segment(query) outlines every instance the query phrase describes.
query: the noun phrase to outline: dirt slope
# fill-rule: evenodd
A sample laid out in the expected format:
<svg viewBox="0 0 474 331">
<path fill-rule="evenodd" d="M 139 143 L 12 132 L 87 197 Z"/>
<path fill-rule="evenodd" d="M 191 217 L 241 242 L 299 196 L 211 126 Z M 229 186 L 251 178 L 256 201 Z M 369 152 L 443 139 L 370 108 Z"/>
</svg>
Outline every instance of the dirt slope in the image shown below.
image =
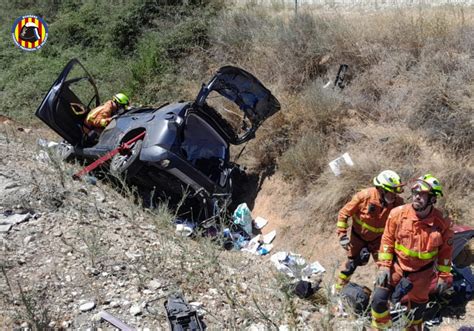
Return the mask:
<svg viewBox="0 0 474 331">
<path fill-rule="evenodd" d="M 9 231 L 0 233 L 2 248 L 0 256 L 0 327 L 5 330 L 20 326 L 83 329 L 91 327 L 110 328 L 106 323 L 97 321 L 99 311 L 107 311 L 133 327 L 145 329 L 168 328 L 163 306 L 166 295 L 176 291 L 182 291 L 188 300 L 195 303 L 210 329 L 246 329 L 258 326 L 262 329 L 274 329 L 285 325 L 305 329 L 317 329 L 360 330 L 365 320 L 335 319 L 324 297 L 333 277 L 335 265 L 343 260 L 343 252 L 338 248 L 333 235 L 304 225 L 310 216 L 305 208 L 305 198 L 298 195 L 277 175 L 266 178 L 254 202 L 253 215 L 266 217 L 270 221 L 263 233 L 276 229 L 277 233 L 274 250 L 291 250 L 312 261 L 317 260 L 327 268 L 324 287 L 312 301 L 304 301 L 290 294 L 288 281 L 275 271 L 268 258 L 233 252 L 223 252 L 218 245 L 205 239 L 193 240 L 176 237 L 170 222 L 174 216 L 163 208 L 150 212 L 133 203 L 126 193 L 120 194 L 108 184 L 100 182 L 97 186 L 71 180 L 70 175 L 79 167 L 43 157 L 36 145 L 36 138 L 51 135 L 47 130 L 18 130 L 15 125 L 0 125 L 0 216 L 3 220 L 8 214 L 17 214 L 27 218 L 24 222 L 13 225 Z M 354 280 L 370 286 L 374 270 L 372 264 L 359 272 Z M 447 325 L 474 325 L 473 308 L 469 314 L 464 321 L 449 321 Z"/>
</svg>

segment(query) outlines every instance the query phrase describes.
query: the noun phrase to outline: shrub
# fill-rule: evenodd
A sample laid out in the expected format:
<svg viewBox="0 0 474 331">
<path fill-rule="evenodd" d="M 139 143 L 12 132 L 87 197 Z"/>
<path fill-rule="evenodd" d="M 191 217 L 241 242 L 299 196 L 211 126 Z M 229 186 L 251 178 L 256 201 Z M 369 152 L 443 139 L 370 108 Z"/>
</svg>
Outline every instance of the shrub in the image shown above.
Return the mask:
<svg viewBox="0 0 474 331">
<path fill-rule="evenodd" d="M 296 144 L 285 151 L 279 161 L 279 169 L 286 178 L 298 179 L 302 181 L 310 182 L 315 180 L 319 175 L 326 164 L 328 147 L 327 142 L 322 133 L 312 132 L 304 135 Z"/>
</svg>

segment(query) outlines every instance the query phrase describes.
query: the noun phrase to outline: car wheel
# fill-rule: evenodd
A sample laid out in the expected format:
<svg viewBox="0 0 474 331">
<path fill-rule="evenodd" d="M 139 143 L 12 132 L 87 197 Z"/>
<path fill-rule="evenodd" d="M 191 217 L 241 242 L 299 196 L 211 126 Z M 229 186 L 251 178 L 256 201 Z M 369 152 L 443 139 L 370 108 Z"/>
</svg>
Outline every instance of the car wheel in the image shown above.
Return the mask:
<svg viewBox="0 0 474 331">
<path fill-rule="evenodd" d="M 133 177 L 139 171 L 141 167 L 141 163 L 138 157 L 140 153 L 143 141 L 139 140 L 133 144 L 128 152 L 124 154 L 116 154 L 112 159 L 110 165 L 110 171 L 113 176 L 119 177 L 125 175 L 129 178 Z"/>
</svg>

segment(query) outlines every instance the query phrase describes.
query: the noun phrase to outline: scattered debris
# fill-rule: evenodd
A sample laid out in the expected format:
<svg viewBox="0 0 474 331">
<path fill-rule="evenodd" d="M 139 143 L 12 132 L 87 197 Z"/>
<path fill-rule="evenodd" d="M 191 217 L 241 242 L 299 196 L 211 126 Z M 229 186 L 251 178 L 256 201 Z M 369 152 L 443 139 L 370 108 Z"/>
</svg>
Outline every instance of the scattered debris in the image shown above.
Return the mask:
<svg viewBox="0 0 474 331">
<path fill-rule="evenodd" d="M 0 224 L 0 233 L 10 232 L 9 231 L 11 230 L 12 226 L 11 224 Z"/>
<path fill-rule="evenodd" d="M 1 215 L 0 216 L 0 224 L 4 225 L 5 224 L 16 225 L 27 221 L 33 216 L 29 213 L 25 213 L 27 214 L 12 214 L 7 216 Z"/>
<path fill-rule="evenodd" d="M 27 221 L 33 216 L 29 213 L 23 214 L 14 214 L 9 212 L 5 212 L 2 214 L 0 214 L 0 233 L 5 233 L 10 231 L 14 225 L 16 225 Z"/>
<path fill-rule="evenodd" d="M 308 280 L 310 276 L 321 273 L 325 272 L 325 268 L 317 261 L 312 263 L 308 265 L 305 259 L 301 257 L 301 255 L 288 252 L 281 251 L 272 255 L 270 259 L 274 264 L 278 270 L 284 273 L 293 278 L 304 280 Z"/>
<path fill-rule="evenodd" d="M 335 176 L 339 176 L 342 172 L 345 167 L 348 166 L 354 166 L 354 164 L 349 154 L 348 153 L 344 153 L 343 155 L 335 159 L 329 163 L 329 167 L 330 167 Z"/>
<path fill-rule="evenodd" d="M 341 64 L 338 71 L 334 84 L 335 87 L 339 87 L 342 90 L 346 86 L 346 82 L 344 82 L 345 77 L 348 70 L 348 65 L 346 64 Z"/>
<path fill-rule="evenodd" d="M 186 301 L 181 294 L 176 293 L 169 296 L 165 304 L 165 307 L 167 315 L 171 330 L 182 330 L 186 329 L 195 330 L 203 330 L 201 322 L 197 314 L 195 309 L 189 304 Z"/>
<path fill-rule="evenodd" d="M 49 141 L 45 139 L 39 138 L 37 141 L 38 146 L 42 147 L 43 148 L 52 148 L 57 146 L 58 144 L 58 143 L 53 141 Z"/>
<path fill-rule="evenodd" d="M 175 222 L 176 224 L 176 228 L 175 233 L 181 236 L 188 237 L 192 235 L 196 227 L 196 223 L 190 222 L 186 220 L 177 219 Z"/>
<path fill-rule="evenodd" d="M 233 214 L 233 220 L 234 224 L 239 225 L 248 235 L 252 235 L 252 219 L 251 212 L 246 203 L 242 203 L 238 205 Z"/>
<path fill-rule="evenodd" d="M 135 304 L 137 305 L 133 305 L 130 309 L 130 313 L 132 316 L 136 316 L 141 314 L 142 312 L 142 308 L 140 304 Z"/>
<path fill-rule="evenodd" d="M 262 217 L 258 216 L 257 216 L 254 221 L 255 228 L 259 230 L 266 226 L 268 222 L 267 220 Z"/>
<path fill-rule="evenodd" d="M 257 250 L 257 254 L 260 255 L 265 255 L 269 253 L 273 247 L 273 245 L 271 244 L 262 244 Z"/>
<path fill-rule="evenodd" d="M 263 243 L 265 244 L 269 244 L 273 241 L 276 236 L 276 230 L 274 230 L 265 235 L 263 235 Z"/>
<path fill-rule="evenodd" d="M 312 296 L 320 287 L 321 279 L 314 284 L 308 281 L 302 280 L 301 280 L 296 283 L 295 289 L 294 291 L 297 296 L 301 298 L 308 298 Z"/>
<path fill-rule="evenodd" d="M 104 320 L 108 322 L 115 327 L 121 330 L 122 331 L 135 331 L 135 329 L 129 326 L 114 316 L 104 311 L 102 311 L 99 313 L 99 317 Z"/>
<path fill-rule="evenodd" d="M 82 312 L 86 312 L 91 310 L 95 308 L 96 304 L 96 303 L 92 301 L 93 302 L 88 302 L 81 305 L 79 308 Z"/>
</svg>

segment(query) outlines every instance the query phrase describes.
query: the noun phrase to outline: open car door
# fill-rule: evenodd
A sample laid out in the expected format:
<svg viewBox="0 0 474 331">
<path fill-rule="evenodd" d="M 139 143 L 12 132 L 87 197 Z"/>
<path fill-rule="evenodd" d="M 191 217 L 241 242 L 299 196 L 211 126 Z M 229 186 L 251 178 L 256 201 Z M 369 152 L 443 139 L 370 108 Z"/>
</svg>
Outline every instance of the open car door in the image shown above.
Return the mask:
<svg viewBox="0 0 474 331">
<path fill-rule="evenodd" d="M 235 140 L 231 141 L 232 144 L 240 144 L 253 138 L 258 127 L 268 118 L 280 110 L 281 107 L 279 102 L 272 94 L 256 77 L 242 69 L 231 66 L 224 66 L 218 70 L 216 74 L 207 85 L 203 85 L 196 99 L 195 104 L 200 107 L 204 107 L 207 98 L 212 92 L 216 92 L 221 96 L 232 102 L 237 106 L 243 118 L 243 126 L 241 132 L 235 132 Z M 246 119 L 250 122 L 248 126 L 246 124 Z M 229 111 L 227 108 L 223 110 Z"/>
<path fill-rule="evenodd" d="M 52 86 L 34 114 L 38 117 L 63 138 L 74 146 L 80 145 L 83 138 L 83 133 L 82 124 L 89 111 L 100 104 L 97 88 L 93 79 L 80 62 L 76 59 L 70 60 Z"/>
</svg>

